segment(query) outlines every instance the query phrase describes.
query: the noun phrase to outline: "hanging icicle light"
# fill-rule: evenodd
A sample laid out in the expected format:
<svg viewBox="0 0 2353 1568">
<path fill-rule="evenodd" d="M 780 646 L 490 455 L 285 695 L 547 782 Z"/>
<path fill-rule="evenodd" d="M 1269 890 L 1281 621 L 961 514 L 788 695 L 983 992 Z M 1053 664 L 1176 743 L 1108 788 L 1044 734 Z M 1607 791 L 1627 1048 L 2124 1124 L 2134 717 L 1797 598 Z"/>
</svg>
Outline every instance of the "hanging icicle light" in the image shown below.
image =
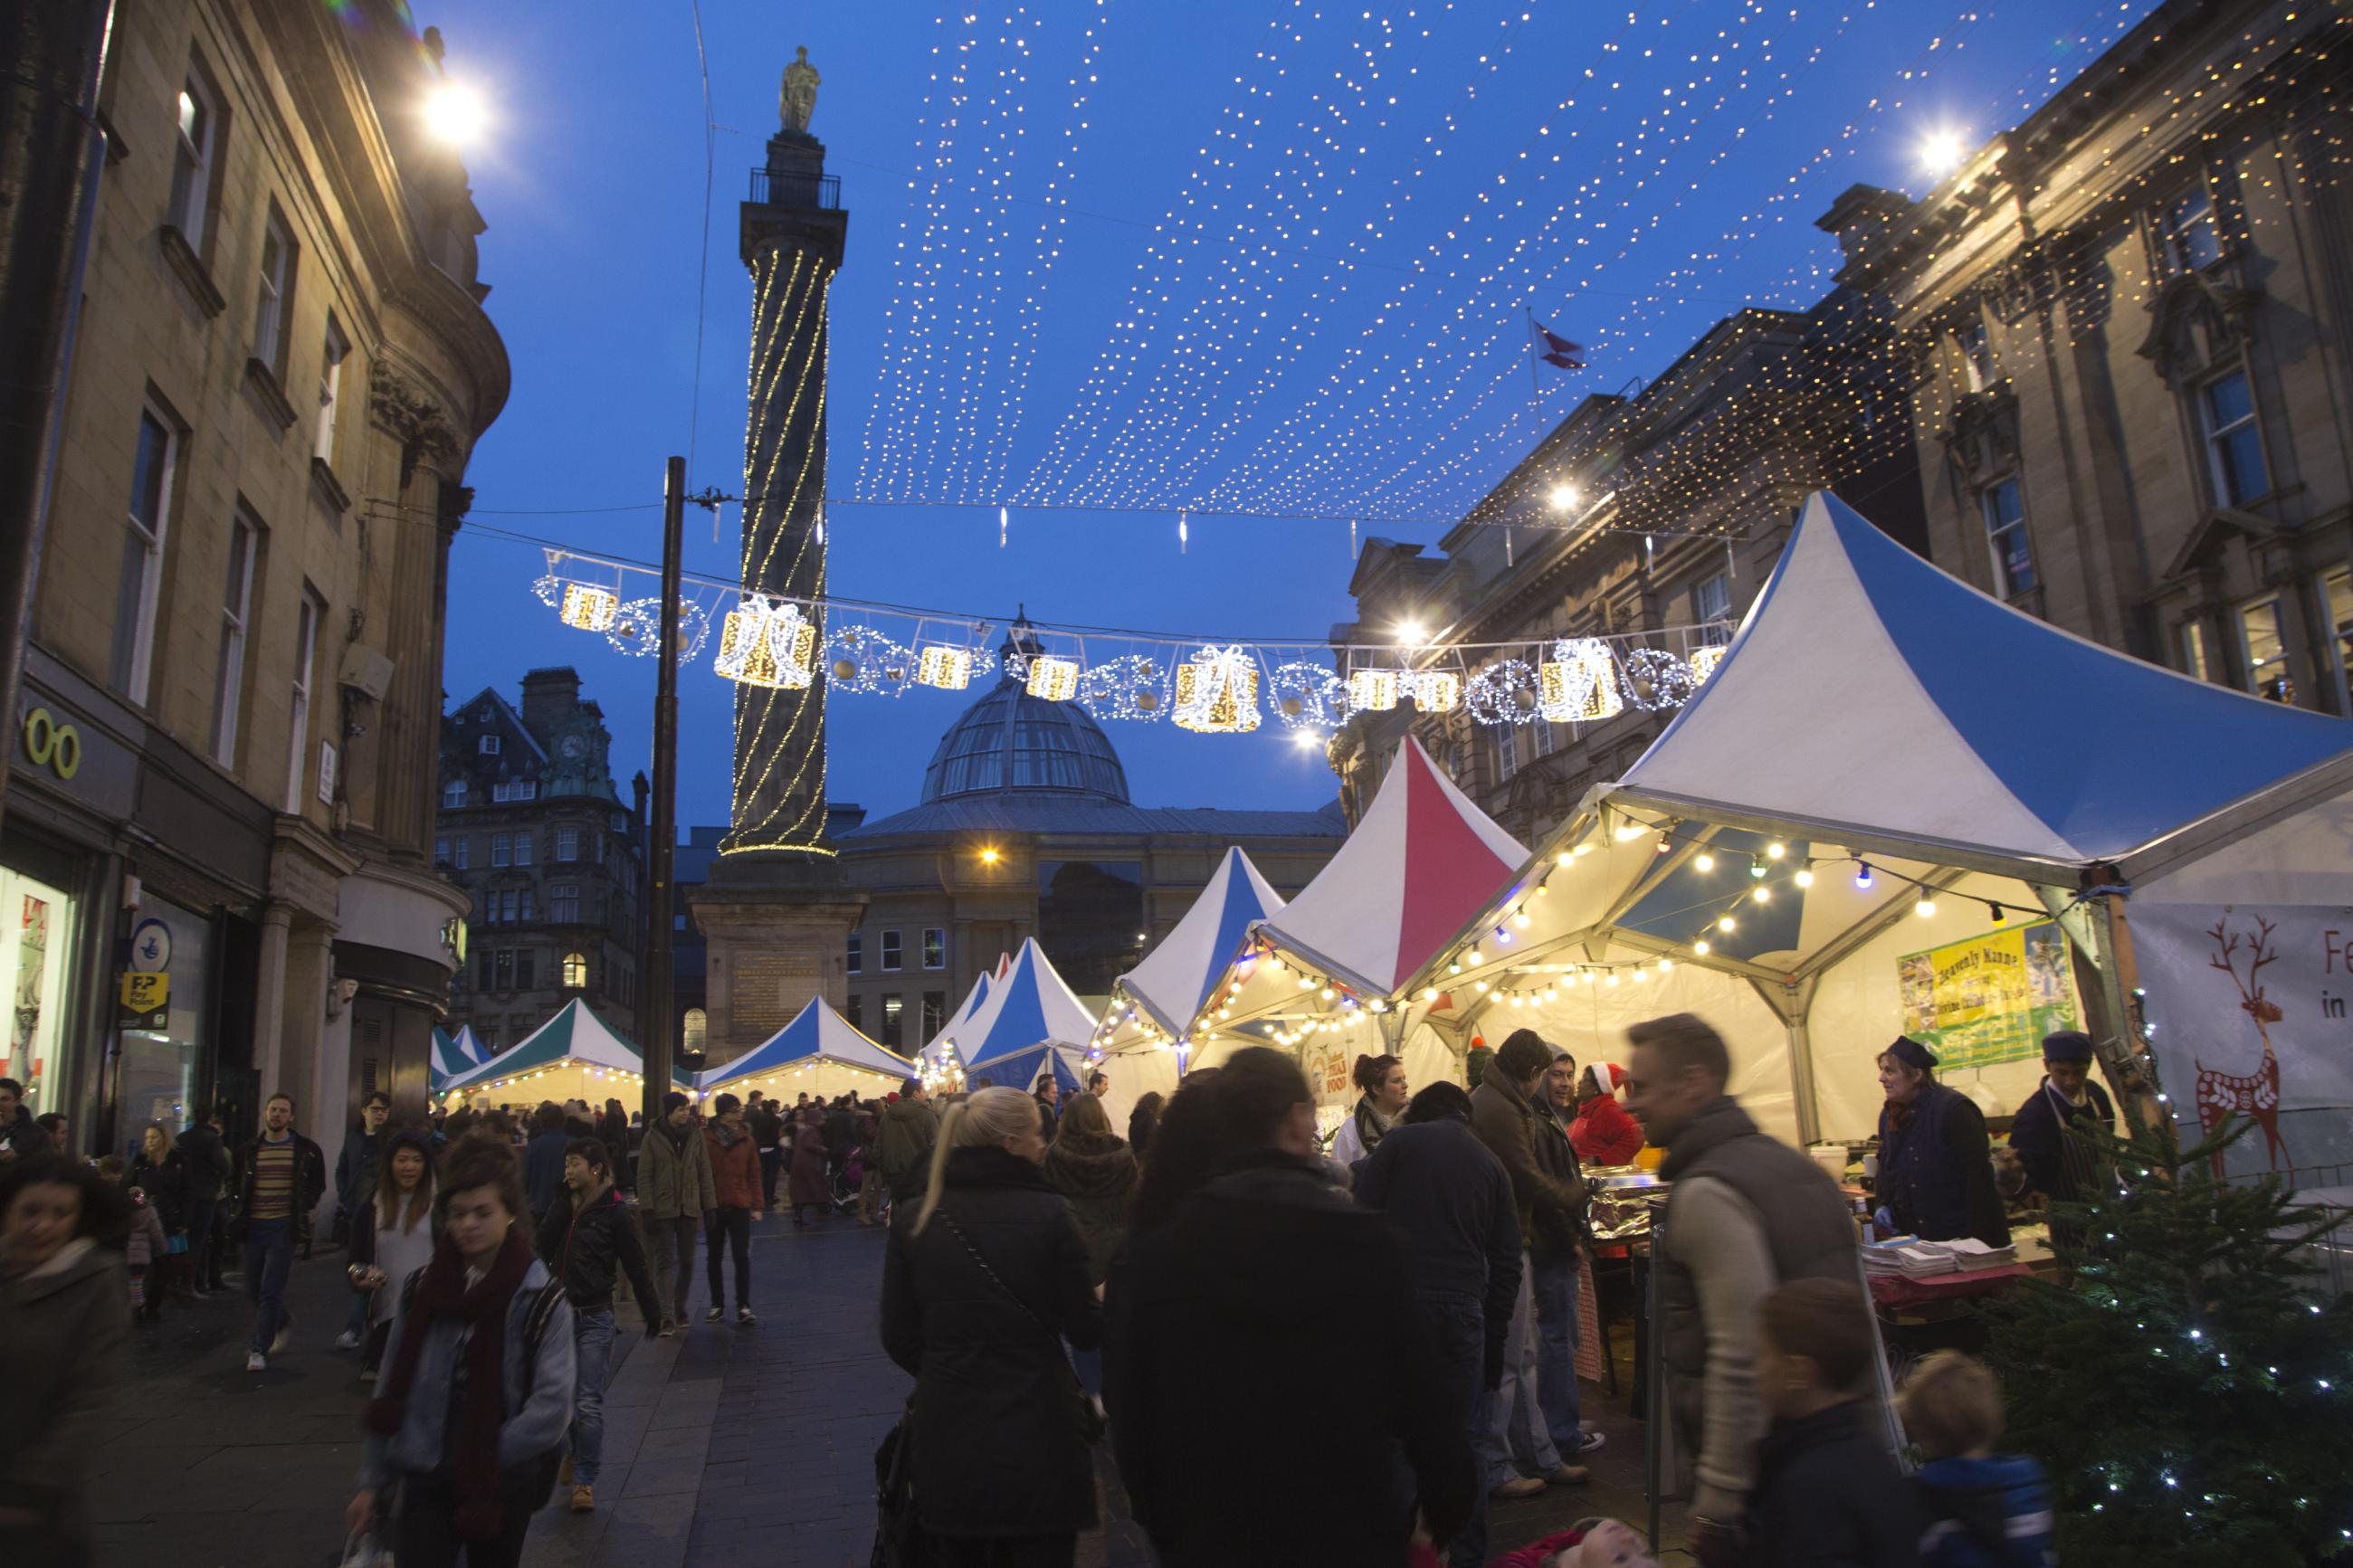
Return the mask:
<svg viewBox="0 0 2353 1568">
<path fill-rule="evenodd" d="M 573 583 L 565 589 L 560 614 L 564 623 L 577 629 L 607 633 L 612 627 L 617 613 L 619 602 L 617 594 L 592 584 Z"/>
<path fill-rule="evenodd" d="M 1258 700 L 1260 678 L 1257 666 L 1247 648 L 1239 645 L 1222 647 L 1212 645 L 1199 649 L 1195 661 L 1179 665 L 1176 680 L 1175 721 L 1180 727 L 1204 733 L 1252 731 L 1262 719 Z"/>
</svg>

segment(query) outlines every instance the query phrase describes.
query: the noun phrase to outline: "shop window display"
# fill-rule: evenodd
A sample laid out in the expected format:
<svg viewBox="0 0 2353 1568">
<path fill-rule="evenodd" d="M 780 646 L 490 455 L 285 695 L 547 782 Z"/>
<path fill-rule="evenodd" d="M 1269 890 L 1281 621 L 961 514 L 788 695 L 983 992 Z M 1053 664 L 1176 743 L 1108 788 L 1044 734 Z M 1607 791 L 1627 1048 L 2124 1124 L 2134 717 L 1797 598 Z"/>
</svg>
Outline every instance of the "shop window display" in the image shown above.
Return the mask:
<svg viewBox="0 0 2353 1568">
<path fill-rule="evenodd" d="M 160 954 L 170 981 L 163 1029 L 126 1029 L 121 1033 L 120 1126 L 135 1130 L 154 1120 L 174 1128 L 184 1124 L 196 1089 L 203 1054 L 210 1046 L 216 932 L 213 921 L 150 894 L 142 902 L 132 923 L 134 951 L 152 922 L 160 922 L 164 942 Z M 134 1134 L 125 1134 L 121 1151 L 127 1156 L 135 1151 Z"/>
<path fill-rule="evenodd" d="M 19 873 L 0 869 L 0 977 L 5 977 L 13 1002 L 4 1049 L 0 1051 L 0 1074 L 25 1084 L 27 1102 L 36 1113 L 64 1110 L 59 1047 L 65 1023 L 73 934 L 76 929 L 74 900 L 64 891 Z"/>
</svg>

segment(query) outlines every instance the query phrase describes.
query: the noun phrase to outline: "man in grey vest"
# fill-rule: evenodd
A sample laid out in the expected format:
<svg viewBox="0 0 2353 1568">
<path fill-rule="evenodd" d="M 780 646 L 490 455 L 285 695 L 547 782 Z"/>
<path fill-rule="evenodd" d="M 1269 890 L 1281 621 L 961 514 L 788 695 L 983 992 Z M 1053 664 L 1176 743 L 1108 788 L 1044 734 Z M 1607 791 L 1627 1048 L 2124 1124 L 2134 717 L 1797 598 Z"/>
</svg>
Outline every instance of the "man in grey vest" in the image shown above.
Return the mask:
<svg viewBox="0 0 2353 1568">
<path fill-rule="evenodd" d="M 1628 1105 L 1650 1143 L 1666 1150 L 1659 1173 L 1672 1183 L 1663 1244 L 1654 1257 L 1662 1310 L 1659 1346 L 1673 1421 L 1693 1479 L 1690 1510 L 1693 1552 L 1709 1568 L 1738 1563 L 1745 1549 L 1741 1521 L 1755 1479 L 1757 1448 L 1770 1416 L 1757 1383 L 1758 1302 L 1777 1287 L 1803 1278 L 1858 1281 L 1855 1233 L 1848 1206 L 1833 1183 L 1803 1153 L 1765 1134 L 1725 1091 L 1730 1064 L 1724 1040 L 1697 1016 L 1683 1013 L 1639 1024 L 1629 1029 Z"/>
</svg>

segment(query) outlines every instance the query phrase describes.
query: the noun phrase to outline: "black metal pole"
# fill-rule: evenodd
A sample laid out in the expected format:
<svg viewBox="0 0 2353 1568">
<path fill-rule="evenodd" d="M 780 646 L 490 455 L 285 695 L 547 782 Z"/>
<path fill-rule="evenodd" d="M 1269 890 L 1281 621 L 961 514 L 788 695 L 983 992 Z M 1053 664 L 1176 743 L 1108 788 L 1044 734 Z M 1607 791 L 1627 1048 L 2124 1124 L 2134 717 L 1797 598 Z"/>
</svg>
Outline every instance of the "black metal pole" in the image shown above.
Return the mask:
<svg viewBox="0 0 2353 1568">
<path fill-rule="evenodd" d="M 665 470 L 660 637 L 657 653 L 657 687 L 652 763 L 652 816 L 648 843 L 647 955 L 641 992 L 648 1001 L 640 1023 L 644 1064 L 644 1118 L 649 1135 L 661 1114 L 662 1100 L 671 1089 L 673 1038 L 674 862 L 678 732 L 677 680 L 685 472 L 683 457 L 670 457 Z"/>
<path fill-rule="evenodd" d="M 16 0 L 0 13 L 0 710 L 13 725 L 22 675 L 94 215 L 108 143 L 97 118 L 98 91 L 114 19 L 112 0 Z M 0 811 L 5 809 L 7 770 L 0 766 Z"/>
</svg>

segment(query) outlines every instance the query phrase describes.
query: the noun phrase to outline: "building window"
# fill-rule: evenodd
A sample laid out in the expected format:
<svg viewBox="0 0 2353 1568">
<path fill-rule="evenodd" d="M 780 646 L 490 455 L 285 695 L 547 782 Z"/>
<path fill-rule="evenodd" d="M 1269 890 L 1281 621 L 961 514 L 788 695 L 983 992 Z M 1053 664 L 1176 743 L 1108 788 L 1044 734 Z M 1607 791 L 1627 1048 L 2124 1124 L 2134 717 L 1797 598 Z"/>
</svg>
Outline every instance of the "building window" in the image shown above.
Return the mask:
<svg viewBox="0 0 2353 1568">
<path fill-rule="evenodd" d="M 342 368 L 352 348 L 331 312 L 327 321 L 318 393 L 318 405 L 313 455 L 319 461 L 332 465 L 333 461 Z"/>
<path fill-rule="evenodd" d="M 903 1002 L 901 995 L 894 994 L 883 996 L 881 1043 L 887 1047 L 896 1048 L 902 1045 L 903 1031 Z"/>
<path fill-rule="evenodd" d="M 299 616 L 295 662 L 290 689 L 290 721 L 287 813 L 299 815 L 303 807 L 311 695 L 318 632 L 325 609 L 324 601 L 305 584 Z"/>
<path fill-rule="evenodd" d="M 2014 598 L 2033 589 L 2037 584 L 2031 542 L 2023 518 L 2021 489 L 2016 478 L 2001 481 L 1982 492 L 1981 502 L 1992 556 L 1996 591 L 2002 598 Z"/>
<path fill-rule="evenodd" d="M 468 785 L 464 779 L 453 779 L 444 784 L 441 805 L 445 809 L 459 808 L 467 805 Z"/>
<path fill-rule="evenodd" d="M 161 570 L 168 526 L 176 439 L 171 428 L 152 407 L 141 416 L 117 595 L 110 684 L 134 705 L 144 706 L 147 699 Z"/>
<path fill-rule="evenodd" d="M 1519 767 L 1516 727 L 1511 723 L 1494 726 L 1496 766 L 1496 783 L 1500 784 L 1514 774 Z"/>
<path fill-rule="evenodd" d="M 437 837 L 435 841 L 434 855 L 437 865 L 447 865 L 450 859 L 450 841 L 446 837 Z"/>
<path fill-rule="evenodd" d="M 941 991 L 926 991 L 923 997 L 922 1024 L 922 1039 L 928 1043 L 944 1026 L 946 994 Z"/>
<path fill-rule="evenodd" d="M 584 989 L 588 985 L 588 963 L 586 955 L 576 951 L 565 954 L 563 961 L 563 985 L 572 988 Z"/>
<path fill-rule="evenodd" d="M 518 867 L 528 867 L 533 864 L 535 850 L 535 834 L 530 831 L 515 833 L 513 843 L 513 864 Z"/>
<path fill-rule="evenodd" d="M 513 989 L 514 971 L 514 955 L 512 950 L 501 950 L 496 956 L 496 976 L 495 988 L 503 991 Z"/>
<path fill-rule="evenodd" d="M 580 920 L 579 888 L 577 884 L 552 884 L 549 889 L 549 919 L 554 922 L 563 924 L 577 923 Z"/>
<path fill-rule="evenodd" d="M 480 952 L 479 961 L 480 976 L 479 988 L 485 990 L 492 989 L 494 984 L 495 954 L 491 950 L 485 948 Z"/>
<path fill-rule="evenodd" d="M 863 1029 L 863 997 L 854 993 L 848 996 L 844 1016 L 852 1027 Z"/>
<path fill-rule="evenodd" d="M 535 919 L 535 894 L 533 889 L 526 887 L 519 890 L 520 919 L 524 921 L 530 921 Z"/>
<path fill-rule="evenodd" d="M 247 634 L 259 528 L 241 508 L 232 518 L 227 582 L 223 602 L 222 637 L 216 671 L 212 755 L 223 768 L 234 768 L 239 725 Z"/>
<path fill-rule="evenodd" d="M 501 1026 L 496 1019 L 484 1019 L 476 1029 L 476 1036 L 487 1053 L 495 1054 L 499 1047 L 501 1037 Z"/>
<path fill-rule="evenodd" d="M 2325 619 L 2330 629 L 2328 644 L 2337 683 L 2341 713 L 2353 714 L 2353 571 L 2341 565 L 2327 573 L 2322 584 Z"/>
<path fill-rule="evenodd" d="M 455 837 L 452 841 L 453 858 L 451 863 L 456 869 L 467 869 L 470 866 L 470 837 L 462 835 Z"/>
<path fill-rule="evenodd" d="M 492 835 L 491 842 L 491 866 L 494 868 L 506 868 L 512 864 L 511 836 L 503 833 Z"/>
<path fill-rule="evenodd" d="M 2279 599 L 2268 597 L 2240 605 L 2236 615 L 2248 691 L 2283 703 L 2294 703 L 2296 693 L 2288 669 Z"/>
<path fill-rule="evenodd" d="M 1541 758 L 1551 755 L 1555 748 L 1555 724 L 1540 717 L 1529 724 L 1533 758 Z"/>
<path fill-rule="evenodd" d="M 2249 380 L 2244 372 L 2232 372 L 2207 384 L 2201 393 L 2201 409 L 2211 479 L 2218 505 L 2240 505 L 2268 493 L 2269 486 Z"/>
<path fill-rule="evenodd" d="M 944 928 L 925 928 L 923 932 L 923 967 L 927 970 L 939 970 L 946 967 L 946 933 Z"/>
<path fill-rule="evenodd" d="M 1697 636 L 1702 646 L 1719 644 L 1728 640 L 1731 612 L 1731 584 L 1729 572 L 1717 574 L 1694 585 L 1690 595 L 1693 620 L 1704 629 Z"/>
<path fill-rule="evenodd" d="M 562 863 L 573 863 L 578 860 L 578 830 L 572 826 L 559 826 L 555 833 L 555 860 Z"/>
<path fill-rule="evenodd" d="M 291 314 L 289 308 L 295 273 L 296 247 L 274 205 L 266 220 L 259 279 L 252 355 L 283 381 Z"/>
<path fill-rule="evenodd" d="M 2221 258 L 2221 246 L 2211 198 L 2201 183 L 2164 208 L 2159 224 L 2166 265 L 2175 272 L 2200 270 Z"/>
<path fill-rule="evenodd" d="M 202 250 L 208 226 L 213 165 L 217 152 L 218 110 L 211 91 L 195 70 L 189 71 L 177 100 L 177 133 L 174 168 L 167 221 L 180 231 L 192 249 Z"/>
<path fill-rule="evenodd" d="M 501 920 L 507 923 L 515 923 L 519 917 L 519 891 L 513 888 L 501 890 Z"/>
<path fill-rule="evenodd" d="M 899 973 L 902 968 L 902 953 L 901 932 L 896 930 L 886 930 L 881 933 L 881 947 L 880 968 L 884 973 Z"/>
<path fill-rule="evenodd" d="M 494 734 L 483 734 L 478 738 L 478 754 L 491 756 L 501 755 L 501 738 Z"/>
<path fill-rule="evenodd" d="M 2184 671 L 2202 682 L 2214 679 L 2214 669 L 2205 623 L 2201 620 L 2190 620 L 2184 623 L 2179 627 Z"/>
<path fill-rule="evenodd" d="M 847 937 L 846 972 L 850 974 L 862 973 L 862 932 L 853 931 Z"/>
<path fill-rule="evenodd" d="M 533 780 L 502 781 L 493 784 L 492 800 L 499 803 L 527 801 L 536 798 L 536 782 Z"/>
<path fill-rule="evenodd" d="M 684 1013 L 681 1030 L 681 1048 L 688 1053 L 700 1053 L 704 1050 L 708 1034 L 707 1011 L 702 1008 L 690 1008 Z"/>
<path fill-rule="evenodd" d="M 1972 393 L 1983 390 L 1996 380 L 1995 367 L 1988 332 L 1983 321 L 1978 321 L 1956 332 L 1956 341 L 1963 357 L 1968 389 Z"/>
<path fill-rule="evenodd" d="M 533 989 L 535 984 L 535 952 L 530 949 L 518 950 L 516 956 L 515 973 L 516 988 L 521 989 Z"/>
</svg>

